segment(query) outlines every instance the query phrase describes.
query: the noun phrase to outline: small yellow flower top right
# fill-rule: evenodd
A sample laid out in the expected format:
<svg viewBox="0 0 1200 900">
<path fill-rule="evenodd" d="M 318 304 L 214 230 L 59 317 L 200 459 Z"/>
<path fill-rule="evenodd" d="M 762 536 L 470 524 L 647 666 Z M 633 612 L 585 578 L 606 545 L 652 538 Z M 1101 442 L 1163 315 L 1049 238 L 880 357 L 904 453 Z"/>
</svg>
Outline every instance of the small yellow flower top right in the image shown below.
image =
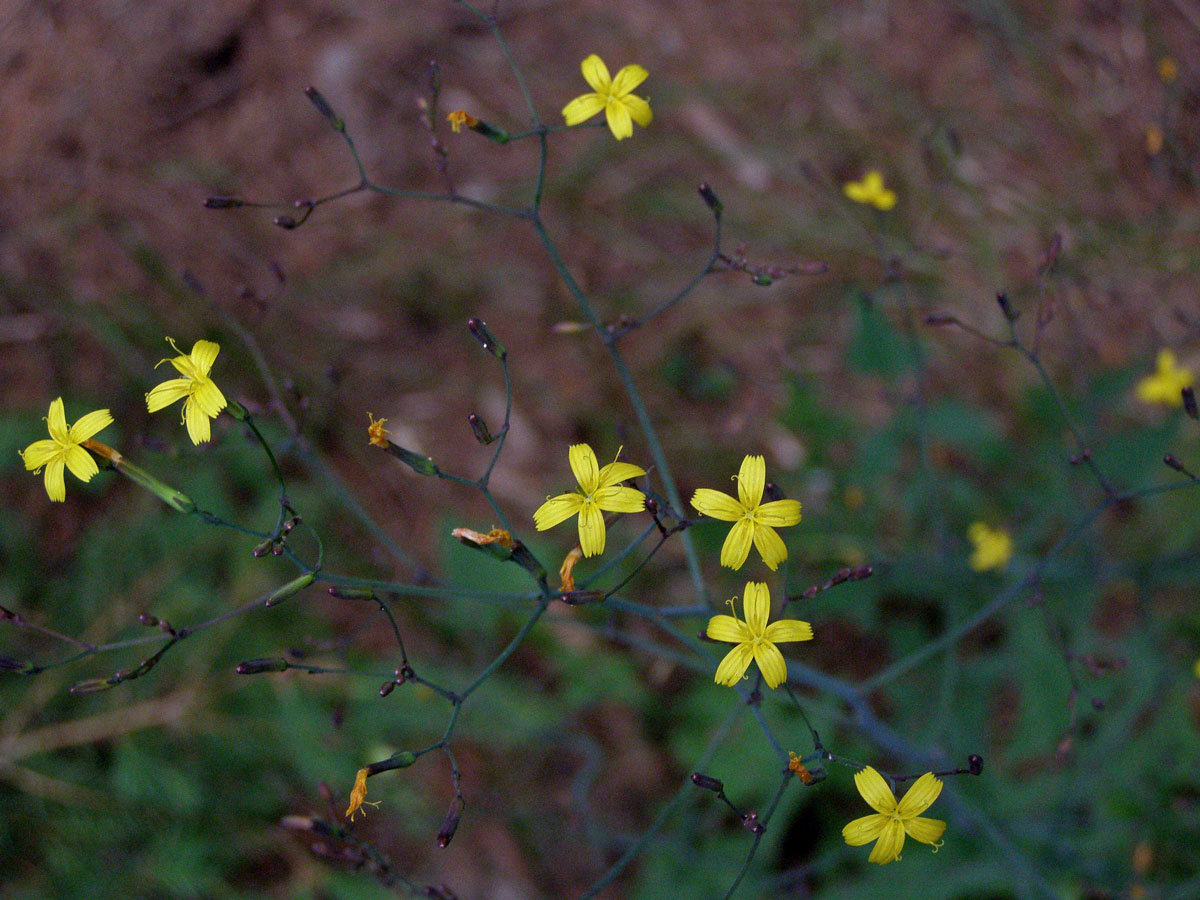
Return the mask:
<svg viewBox="0 0 1200 900">
<path fill-rule="evenodd" d="M 930 772 L 919 777 L 899 802 L 881 775 L 873 767 L 867 766 L 855 774 L 855 784 L 861 796 L 877 813 L 853 820 L 843 828 L 843 837 L 848 845 L 857 846 L 876 841 L 867 861 L 883 865 L 899 860 L 906 834 L 916 840 L 938 848 L 947 824 L 943 821 L 919 816 L 938 798 L 943 786 L 942 782 Z"/>
<path fill-rule="evenodd" d="M 873 206 L 883 212 L 892 209 L 898 200 L 895 192 L 884 187 L 883 176 L 879 170 L 872 169 L 866 172 L 861 181 L 851 181 L 844 184 L 843 189 L 846 196 L 852 201 Z"/>
<path fill-rule="evenodd" d="M 1194 377 L 1192 371 L 1184 367 L 1178 366 L 1174 352 L 1164 348 L 1160 350 L 1157 356 L 1155 373 L 1140 380 L 1136 387 L 1137 397 L 1143 402 L 1149 404 L 1161 404 L 1175 408 L 1182 406 L 1182 389 L 1193 385 Z"/>
<path fill-rule="evenodd" d="M 967 537 L 974 547 L 969 562 L 971 569 L 977 572 L 992 570 L 1003 570 L 1007 565 L 1013 553 L 1013 542 L 1007 530 L 1000 528 L 992 528 L 984 522 L 977 521 L 968 526 Z"/>
<path fill-rule="evenodd" d="M 603 111 L 610 129 L 617 140 L 631 137 L 633 133 L 633 122 L 647 128 L 653 119 L 649 102 L 631 92 L 649 76 L 647 70 L 636 64 L 627 65 L 619 70 L 615 78 L 611 77 L 605 64 L 597 54 L 591 54 L 582 61 L 581 66 L 583 77 L 594 92 L 577 97 L 568 103 L 562 111 L 566 125 L 575 126 Z"/>
</svg>

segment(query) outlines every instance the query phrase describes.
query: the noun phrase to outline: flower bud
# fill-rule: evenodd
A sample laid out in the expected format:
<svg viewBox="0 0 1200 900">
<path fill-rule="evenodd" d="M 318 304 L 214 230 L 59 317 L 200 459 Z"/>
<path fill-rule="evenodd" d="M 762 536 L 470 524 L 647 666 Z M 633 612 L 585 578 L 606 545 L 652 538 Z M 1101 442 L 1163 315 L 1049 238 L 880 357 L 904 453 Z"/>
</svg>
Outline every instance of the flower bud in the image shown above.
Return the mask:
<svg viewBox="0 0 1200 900">
<path fill-rule="evenodd" d="M 203 207 L 207 209 L 233 209 L 242 207 L 245 202 L 237 198 L 222 196 L 211 196 L 204 199 L 203 203 Z"/>
<path fill-rule="evenodd" d="M 723 793 L 723 782 L 718 779 L 699 772 L 693 772 L 690 777 L 691 781 L 698 787 L 718 793 Z"/>
<path fill-rule="evenodd" d="M 243 675 L 250 675 L 268 672 L 281 672 L 289 669 L 289 663 L 284 658 L 258 658 L 240 662 L 235 669 L 235 673 Z"/>
<path fill-rule="evenodd" d="M 431 458 L 410 451 L 393 443 L 388 442 L 386 450 L 391 454 L 418 474 L 428 476 L 440 474 L 438 468 Z"/>
<path fill-rule="evenodd" d="M 1200 412 L 1197 407 L 1197 403 L 1194 390 L 1191 386 L 1182 388 L 1182 398 L 1184 409 L 1188 416 L 1195 420 L 1200 418 Z"/>
<path fill-rule="evenodd" d="M 332 586 L 328 588 L 328 593 L 332 596 L 339 599 L 368 600 L 375 600 L 376 598 L 373 591 L 365 589 L 354 589 Z"/>
<path fill-rule="evenodd" d="M 723 213 L 723 205 L 712 188 L 708 183 L 701 183 L 698 187 L 698 192 L 701 198 L 714 213 L 718 217 Z"/>
<path fill-rule="evenodd" d="M 475 438 L 481 445 L 487 445 L 493 442 L 494 438 L 485 422 L 478 414 L 470 413 L 467 418 Z"/>
<path fill-rule="evenodd" d="M 483 320 L 473 317 L 468 320 L 467 326 L 471 333 L 482 346 L 487 351 L 498 358 L 505 359 L 507 350 L 492 334 Z"/>
<path fill-rule="evenodd" d="M 306 87 L 304 92 L 317 110 L 330 124 L 333 129 L 340 133 L 345 132 L 345 123 L 334 111 L 326 99 L 315 87 L 310 85 Z"/>
<path fill-rule="evenodd" d="M 983 767 L 983 758 L 977 754 L 971 754 L 968 758 L 968 766 L 970 774 L 975 775 L 981 774 Z"/>
<path fill-rule="evenodd" d="M 437 846 L 443 849 L 449 845 L 457 829 L 463 809 L 463 799 L 457 795 L 451 802 L 445 819 L 437 837 Z"/>
<path fill-rule="evenodd" d="M 999 292 L 995 298 L 1005 317 L 1010 323 L 1014 322 L 1019 317 L 1020 313 L 1013 308 L 1005 292 Z"/>
<path fill-rule="evenodd" d="M 293 597 L 312 583 L 315 578 L 315 572 L 308 572 L 280 587 L 269 596 L 263 604 L 268 607 L 275 606 Z"/>
</svg>

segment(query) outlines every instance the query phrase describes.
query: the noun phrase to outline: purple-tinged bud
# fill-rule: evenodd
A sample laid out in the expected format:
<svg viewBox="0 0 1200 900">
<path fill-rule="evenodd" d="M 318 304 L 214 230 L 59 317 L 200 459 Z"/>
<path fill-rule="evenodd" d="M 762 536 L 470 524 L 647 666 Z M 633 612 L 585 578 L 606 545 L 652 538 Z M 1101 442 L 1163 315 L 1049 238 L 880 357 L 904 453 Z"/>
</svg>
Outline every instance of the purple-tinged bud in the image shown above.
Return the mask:
<svg viewBox="0 0 1200 900">
<path fill-rule="evenodd" d="M 276 226 L 286 230 L 291 230 L 296 228 L 298 223 L 294 217 L 286 215 L 280 215 L 273 218 L 272 223 Z"/>
<path fill-rule="evenodd" d="M 285 658 L 258 658 L 240 662 L 235 669 L 236 674 L 249 675 L 271 672 L 281 672 L 289 669 L 289 664 Z"/>
<path fill-rule="evenodd" d="M 204 199 L 203 203 L 203 207 L 207 209 L 234 209 L 242 207 L 245 204 L 243 200 L 237 198 L 224 196 L 211 196 Z"/>
<path fill-rule="evenodd" d="M 748 812 L 742 818 L 742 823 L 748 830 L 757 835 L 765 832 L 765 827 L 758 820 L 757 812 Z"/>
<path fill-rule="evenodd" d="M 978 775 L 982 773 L 984 761 L 980 755 L 976 754 L 971 754 L 968 758 L 968 766 L 970 774 L 974 775 Z"/>
<path fill-rule="evenodd" d="M 395 688 L 397 683 L 393 680 L 391 680 L 383 683 L 379 689 L 378 693 L 380 697 L 387 697 Z"/>
<path fill-rule="evenodd" d="M 306 87 L 304 92 L 317 110 L 330 124 L 333 129 L 340 133 L 345 131 L 344 121 L 334 111 L 326 99 L 315 87 L 310 85 Z"/>
<path fill-rule="evenodd" d="M 1167 453 L 1163 458 L 1164 464 L 1176 471 L 1186 474 L 1186 470 L 1182 463 L 1173 454 Z"/>
<path fill-rule="evenodd" d="M 492 334 L 481 318 L 473 317 L 468 320 L 468 329 L 485 350 L 498 358 L 502 359 L 506 358 L 506 349 Z"/>
<path fill-rule="evenodd" d="M 699 772 L 693 772 L 690 777 L 691 780 L 697 787 L 717 793 L 723 793 L 723 782 L 718 779 Z"/>
<path fill-rule="evenodd" d="M 445 819 L 437 836 L 437 844 L 439 848 L 446 848 L 452 840 L 460 821 L 464 805 L 461 797 L 456 796 L 451 802 Z"/>
<path fill-rule="evenodd" d="M 1013 308 L 1005 292 L 999 292 L 995 298 L 1002 311 L 1006 319 L 1011 323 L 1016 321 L 1020 313 Z"/>
<path fill-rule="evenodd" d="M 487 445 L 493 442 L 494 438 L 489 429 L 485 421 L 476 413 L 470 413 L 467 418 L 475 438 L 481 445 Z"/>
<path fill-rule="evenodd" d="M 709 184 L 706 182 L 700 184 L 697 189 L 700 196 L 705 203 L 714 213 L 718 217 L 723 213 L 723 205 Z"/>
<path fill-rule="evenodd" d="M 148 613 L 141 613 L 138 617 L 139 624 L 148 627 L 155 627 L 160 624 L 160 620 L 156 617 Z"/>
</svg>

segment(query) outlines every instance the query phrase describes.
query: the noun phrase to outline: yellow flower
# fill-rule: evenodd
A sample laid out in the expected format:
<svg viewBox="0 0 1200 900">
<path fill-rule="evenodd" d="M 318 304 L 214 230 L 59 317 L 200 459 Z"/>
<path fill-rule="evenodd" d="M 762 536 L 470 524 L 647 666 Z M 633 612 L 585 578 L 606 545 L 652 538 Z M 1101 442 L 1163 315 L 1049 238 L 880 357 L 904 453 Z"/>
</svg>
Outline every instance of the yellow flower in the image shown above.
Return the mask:
<svg viewBox="0 0 1200 900">
<path fill-rule="evenodd" d="M 189 436 L 195 445 L 210 440 L 210 419 L 215 418 L 227 404 L 226 398 L 209 377 L 209 373 L 220 349 L 217 343 L 198 339 L 190 354 L 162 360 L 156 366 L 168 361 L 184 377 L 162 382 L 145 395 L 149 412 L 155 412 L 181 399 L 185 400 L 182 418 L 186 423 Z M 174 350 L 180 352 L 172 339 L 166 338 Z"/>
<path fill-rule="evenodd" d="M 569 462 L 580 488 L 580 493 L 565 493 L 548 499 L 533 513 L 537 531 L 546 530 L 577 514 L 580 545 L 585 556 L 599 555 L 604 551 L 606 535 L 602 511 L 633 513 L 642 511 L 645 507 L 645 495 L 635 488 L 619 485 L 623 481 L 646 474 L 643 468 L 616 460 L 600 469 L 593 449 L 585 443 L 569 447 Z"/>
<path fill-rule="evenodd" d="M 1157 65 L 1157 70 L 1161 80 L 1165 83 L 1169 84 L 1175 81 L 1178 75 L 1178 66 L 1176 62 L 1172 57 L 1167 56 L 1159 59 Z"/>
<path fill-rule="evenodd" d="M 723 521 L 735 522 L 722 547 L 720 564 L 736 570 L 743 566 L 752 542 L 772 572 L 788 555 L 786 547 L 774 528 L 796 525 L 801 519 L 801 503 L 796 500 L 780 500 L 762 503 L 761 499 L 765 485 L 765 462 L 762 456 L 747 455 L 742 462 L 737 480 L 739 500 L 713 489 L 696 489 L 690 504 L 701 513 Z"/>
<path fill-rule="evenodd" d="M 566 593 L 575 591 L 575 581 L 573 575 L 574 566 L 579 562 L 583 555 L 581 547 L 576 546 L 565 557 L 560 567 L 559 574 L 561 583 L 560 590 Z"/>
<path fill-rule="evenodd" d="M 729 651 L 716 669 L 715 683 L 733 687 L 744 674 L 752 659 L 756 662 L 768 686 L 773 689 L 786 680 L 786 663 L 775 643 L 810 640 L 814 636 L 810 623 L 797 620 L 780 620 L 767 625 L 770 612 L 770 596 L 768 586 L 764 583 L 748 582 L 745 588 L 743 599 L 744 621 L 737 619 L 735 615 L 716 615 L 711 618 L 705 633 L 710 639 L 735 643 L 735 647 Z M 729 603 L 733 611 L 733 599 Z"/>
<path fill-rule="evenodd" d="M 384 418 L 375 421 L 372 413 L 368 412 L 369 422 L 368 430 L 369 444 L 386 449 L 389 442 L 387 438 L 389 432 L 383 427 L 388 420 Z"/>
<path fill-rule="evenodd" d="M 474 128 L 478 123 L 477 119 L 463 110 L 456 110 L 448 114 L 446 118 L 450 122 L 453 133 L 460 133 L 461 129 L 464 125 L 470 128 Z"/>
<path fill-rule="evenodd" d="M 1008 532 L 1003 529 L 993 529 L 983 522 L 974 522 L 968 528 L 967 537 L 974 546 L 969 562 L 971 569 L 979 573 L 990 569 L 1003 570 L 1013 554 L 1013 542 Z"/>
<path fill-rule="evenodd" d="M 856 787 L 861 795 L 877 813 L 853 820 L 843 828 L 843 837 L 848 845 L 858 846 L 877 840 L 868 861 L 883 865 L 899 860 L 906 834 L 916 840 L 939 848 L 946 822 L 919 816 L 939 797 L 943 783 L 930 772 L 919 777 L 898 803 L 882 776 L 869 765 L 855 774 Z"/>
<path fill-rule="evenodd" d="M 633 136 L 633 121 L 646 128 L 652 120 L 652 112 L 648 103 L 631 92 L 648 77 L 648 72 L 639 65 L 628 65 L 619 70 L 615 78 L 611 78 L 607 67 L 598 55 L 592 54 L 583 60 L 581 66 L 583 77 L 596 93 L 582 95 L 572 100 L 562 111 L 566 124 L 570 127 L 581 123 L 604 110 L 611 131 L 617 140 Z"/>
<path fill-rule="evenodd" d="M 367 768 L 361 768 L 357 771 L 355 782 L 351 790 L 350 801 L 345 816 L 352 821 L 355 814 L 360 811 L 363 805 L 378 807 L 381 801 L 366 801 L 366 781 L 370 773 Z"/>
<path fill-rule="evenodd" d="M 108 409 L 97 410 L 85 415 L 68 428 L 65 418 L 64 404 L 61 397 L 51 402 L 46 420 L 50 438 L 32 442 L 21 454 L 26 470 L 37 472 L 45 467 L 45 488 L 51 501 L 60 502 L 65 501 L 65 488 L 64 467 L 86 484 L 99 470 L 95 460 L 80 445 L 114 421 Z"/>
<path fill-rule="evenodd" d="M 1155 374 L 1142 379 L 1136 386 L 1138 398 L 1145 403 L 1159 403 L 1178 408 L 1182 405 L 1182 389 L 1193 384 L 1193 374 L 1189 369 L 1177 366 L 1175 354 L 1167 349 L 1161 349 L 1157 356 Z"/>
<path fill-rule="evenodd" d="M 895 206 L 897 199 L 895 192 L 884 187 L 882 173 L 877 170 L 869 170 L 860 182 L 847 182 L 843 187 L 845 195 L 850 199 L 856 202 L 871 205 L 882 211 L 887 211 Z"/>
</svg>

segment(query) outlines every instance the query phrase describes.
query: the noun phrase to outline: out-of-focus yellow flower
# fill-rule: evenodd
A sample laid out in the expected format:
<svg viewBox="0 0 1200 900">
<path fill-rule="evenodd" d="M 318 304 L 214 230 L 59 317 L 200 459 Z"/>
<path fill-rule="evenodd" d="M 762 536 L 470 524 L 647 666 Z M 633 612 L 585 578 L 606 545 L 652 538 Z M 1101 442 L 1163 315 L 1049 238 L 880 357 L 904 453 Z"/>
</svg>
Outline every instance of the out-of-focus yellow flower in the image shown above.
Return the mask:
<svg viewBox="0 0 1200 900">
<path fill-rule="evenodd" d="M 1157 65 L 1157 71 L 1161 80 L 1166 84 L 1174 82 L 1178 76 L 1178 66 L 1176 60 L 1169 56 L 1164 56 L 1159 59 Z"/>
<path fill-rule="evenodd" d="M 1157 403 L 1177 408 L 1182 405 L 1182 389 L 1192 385 L 1194 377 L 1190 369 L 1178 366 L 1173 352 L 1165 348 L 1160 350 L 1157 356 L 1155 373 L 1142 379 L 1136 386 L 1137 397 L 1143 402 L 1150 404 Z"/>
<path fill-rule="evenodd" d="M 974 522 L 968 527 L 967 537 L 974 546 L 969 562 L 970 567 L 977 573 L 991 569 L 1000 570 L 1005 568 L 1013 553 L 1013 544 L 1010 534 L 1003 528 L 994 529 L 983 522 Z"/>
<path fill-rule="evenodd" d="M 1157 125 L 1152 123 L 1146 126 L 1145 135 L 1145 146 L 1147 154 L 1151 156 L 1157 155 L 1162 151 L 1164 143 L 1164 135 L 1162 129 Z"/>
<path fill-rule="evenodd" d="M 163 382 L 152 389 L 146 396 L 148 411 L 155 412 L 179 400 L 184 400 L 182 417 L 192 441 L 197 445 L 211 439 L 210 423 L 227 405 L 226 398 L 208 375 L 221 348 L 214 342 L 198 339 L 189 354 L 182 354 L 169 336 L 167 340 L 179 355 L 174 358 L 161 360 L 156 366 L 168 361 L 183 377 Z"/>
<path fill-rule="evenodd" d="M 610 128 L 617 141 L 633 135 L 633 121 L 646 128 L 652 120 L 652 112 L 648 102 L 631 92 L 649 76 L 647 70 L 637 64 L 627 65 L 619 70 L 615 78 L 610 77 L 607 67 L 598 55 L 592 53 L 581 62 L 582 75 L 594 92 L 577 97 L 565 106 L 562 112 L 567 126 L 580 124 L 603 110 Z"/>
<path fill-rule="evenodd" d="M 862 180 L 857 182 L 853 181 L 848 182 L 843 185 L 843 190 L 846 196 L 853 201 L 872 206 L 882 211 L 892 210 L 898 200 L 895 192 L 884 187 L 883 177 L 881 171 L 872 169 L 866 172 Z"/>
<path fill-rule="evenodd" d="M 615 460 L 600 469 L 595 453 L 588 444 L 577 444 L 569 447 L 569 463 L 579 485 L 580 491 L 563 494 L 550 498 L 537 509 L 533 516 L 537 530 L 546 530 L 577 514 L 580 544 L 584 555 L 589 557 L 603 553 L 606 539 L 603 511 L 626 513 L 641 512 L 645 507 L 645 495 L 635 488 L 621 485 L 623 481 L 647 474 L 645 470 L 635 465 Z"/>
<path fill-rule="evenodd" d="M 758 550 L 767 566 L 773 571 L 787 558 L 787 547 L 774 529 L 798 524 L 802 518 L 800 501 L 786 499 L 761 503 L 765 484 L 765 462 L 762 456 L 746 455 L 737 474 L 738 499 L 716 490 L 703 488 L 695 490 L 690 504 L 701 513 L 723 521 L 735 522 L 723 545 L 720 559 L 721 565 L 737 570 L 744 564 L 752 543 Z"/>
<path fill-rule="evenodd" d="M 906 834 L 923 843 L 934 845 L 935 851 L 941 846 L 940 840 L 946 828 L 946 822 L 919 816 L 939 797 L 943 783 L 930 772 L 920 776 L 899 802 L 881 775 L 873 767 L 867 766 L 855 774 L 856 787 L 866 802 L 876 810 L 876 814 L 854 819 L 843 828 L 843 836 L 848 845 L 857 846 L 877 841 L 867 861 L 883 865 L 899 860 Z"/>
<path fill-rule="evenodd" d="M 386 449 L 389 443 L 387 436 L 390 433 L 383 427 L 388 420 L 386 418 L 374 419 L 373 414 L 368 411 L 369 425 L 367 430 L 368 432 L 369 444 L 375 446 Z"/>
<path fill-rule="evenodd" d="M 756 662 L 768 687 L 773 689 L 786 680 L 786 663 L 776 643 L 811 640 L 813 636 L 811 624 L 802 621 L 785 619 L 768 624 L 770 609 L 769 587 L 764 583 L 748 582 L 743 597 L 744 622 L 733 615 L 718 615 L 711 617 L 705 633 L 710 639 L 736 644 L 723 659 L 717 668 L 714 679 L 716 683 L 732 687 L 741 679 L 752 660 Z M 735 611 L 732 598 L 730 602 L 731 611 Z"/>
<path fill-rule="evenodd" d="M 446 118 L 450 122 L 453 133 L 460 133 L 463 126 L 470 128 L 474 128 L 478 123 L 478 119 L 463 110 L 456 110 L 449 113 Z"/>
<path fill-rule="evenodd" d="M 108 409 L 97 410 L 84 415 L 73 426 L 67 427 L 63 399 L 60 397 L 51 402 L 46 420 L 50 438 L 34 441 L 21 454 L 26 470 L 36 472 L 45 469 L 44 484 L 50 501 L 63 502 L 65 498 L 64 467 L 86 484 L 99 470 L 95 460 L 80 445 L 114 421 Z"/>
</svg>

